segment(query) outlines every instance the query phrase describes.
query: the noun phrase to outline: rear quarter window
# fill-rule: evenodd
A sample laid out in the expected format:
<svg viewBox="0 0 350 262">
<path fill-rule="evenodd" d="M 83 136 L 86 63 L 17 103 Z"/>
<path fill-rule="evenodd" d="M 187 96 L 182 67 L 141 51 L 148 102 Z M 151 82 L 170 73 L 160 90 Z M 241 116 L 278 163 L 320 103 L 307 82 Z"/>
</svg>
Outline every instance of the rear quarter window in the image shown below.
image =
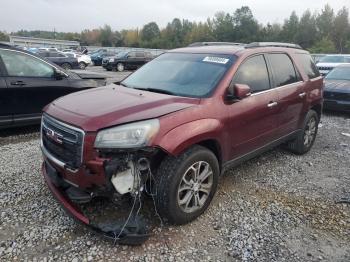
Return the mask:
<svg viewBox="0 0 350 262">
<path fill-rule="evenodd" d="M 305 72 L 305 73 L 309 78 L 310 79 L 316 78 L 316 77 L 320 76 L 320 74 L 313 60 L 309 54 L 304 54 L 298 53 L 300 54 L 296 54 L 297 59 L 298 59 L 302 66 L 302 68 Z"/>
</svg>

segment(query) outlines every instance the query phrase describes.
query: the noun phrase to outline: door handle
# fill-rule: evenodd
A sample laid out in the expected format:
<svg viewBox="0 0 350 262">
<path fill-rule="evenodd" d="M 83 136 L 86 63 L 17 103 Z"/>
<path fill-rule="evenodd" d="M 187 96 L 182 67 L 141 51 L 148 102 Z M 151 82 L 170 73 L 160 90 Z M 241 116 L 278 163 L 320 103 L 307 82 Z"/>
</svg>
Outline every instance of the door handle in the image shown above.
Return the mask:
<svg viewBox="0 0 350 262">
<path fill-rule="evenodd" d="M 299 94 L 299 97 L 302 98 L 306 96 L 306 94 L 307 93 L 303 92 Z"/>
<path fill-rule="evenodd" d="M 271 108 L 276 106 L 279 104 L 276 102 L 269 102 L 271 103 L 267 104 L 267 107 Z"/>
<path fill-rule="evenodd" d="M 26 85 L 25 82 L 21 81 L 16 81 L 9 83 L 14 86 L 22 86 Z"/>
</svg>

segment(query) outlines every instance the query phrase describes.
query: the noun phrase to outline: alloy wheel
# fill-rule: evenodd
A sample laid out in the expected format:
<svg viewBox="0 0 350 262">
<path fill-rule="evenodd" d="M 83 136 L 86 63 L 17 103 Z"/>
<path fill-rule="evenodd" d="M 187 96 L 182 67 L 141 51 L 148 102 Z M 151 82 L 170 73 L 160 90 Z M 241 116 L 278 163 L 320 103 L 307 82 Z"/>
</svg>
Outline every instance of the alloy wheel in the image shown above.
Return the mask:
<svg viewBox="0 0 350 262">
<path fill-rule="evenodd" d="M 183 212 L 188 213 L 192 213 L 197 211 L 201 209 L 205 204 L 211 192 L 213 185 L 213 172 L 211 167 L 208 162 L 202 161 L 198 161 L 189 167 L 184 174 L 178 188 L 178 192 L 177 201 L 179 206 Z"/>
<path fill-rule="evenodd" d="M 309 147 L 312 143 L 315 137 L 316 133 L 316 119 L 313 117 L 311 117 L 308 122 L 305 129 L 304 134 L 304 145 L 305 147 Z"/>
</svg>

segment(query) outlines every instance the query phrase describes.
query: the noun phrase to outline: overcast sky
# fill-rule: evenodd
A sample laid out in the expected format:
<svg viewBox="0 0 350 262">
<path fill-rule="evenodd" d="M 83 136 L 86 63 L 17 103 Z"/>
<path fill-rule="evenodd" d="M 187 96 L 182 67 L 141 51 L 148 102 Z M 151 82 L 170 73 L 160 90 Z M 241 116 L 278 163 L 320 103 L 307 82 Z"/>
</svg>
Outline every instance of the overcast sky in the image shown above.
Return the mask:
<svg viewBox="0 0 350 262">
<path fill-rule="evenodd" d="M 108 24 L 115 30 L 136 28 L 140 28 L 145 24 L 154 20 L 162 28 L 175 17 L 187 19 L 194 21 L 203 21 L 209 17 L 213 17 L 216 12 L 223 11 L 233 13 L 235 9 L 247 4 L 252 10 L 254 15 L 260 23 L 275 22 L 283 22 L 284 18 L 288 17 L 294 9 L 299 15 L 308 8 L 312 11 L 320 11 L 327 2 L 337 11 L 343 6 L 349 6 L 350 0 L 127 0 L 123 1 L 117 0 L 6 0 L 1 0 L 0 19 L 0 30 L 10 32 L 22 29 L 33 30 L 37 29 L 44 30 L 52 30 L 69 32 L 79 32 L 84 29 L 92 29 Z"/>
</svg>

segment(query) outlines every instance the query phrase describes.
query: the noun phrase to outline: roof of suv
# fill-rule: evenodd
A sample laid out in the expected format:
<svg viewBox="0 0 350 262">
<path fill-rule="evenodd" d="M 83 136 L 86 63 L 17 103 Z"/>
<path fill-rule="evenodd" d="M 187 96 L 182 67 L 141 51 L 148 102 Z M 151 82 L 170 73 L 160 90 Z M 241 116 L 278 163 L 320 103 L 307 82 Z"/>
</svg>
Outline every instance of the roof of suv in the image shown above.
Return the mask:
<svg viewBox="0 0 350 262">
<path fill-rule="evenodd" d="M 181 48 L 180 48 L 168 51 L 170 52 L 193 53 L 204 53 L 217 54 L 234 55 L 232 54 L 239 55 L 240 53 L 247 52 L 245 51 L 252 53 L 264 52 L 279 51 L 289 52 L 293 50 L 294 51 L 302 53 L 308 53 L 308 51 L 298 48 L 289 47 L 269 46 L 254 46 L 250 47 L 243 45 L 239 46 L 238 44 L 237 46 L 231 45 L 215 45 L 211 46 L 209 45 L 207 46 L 197 46 Z"/>
</svg>

